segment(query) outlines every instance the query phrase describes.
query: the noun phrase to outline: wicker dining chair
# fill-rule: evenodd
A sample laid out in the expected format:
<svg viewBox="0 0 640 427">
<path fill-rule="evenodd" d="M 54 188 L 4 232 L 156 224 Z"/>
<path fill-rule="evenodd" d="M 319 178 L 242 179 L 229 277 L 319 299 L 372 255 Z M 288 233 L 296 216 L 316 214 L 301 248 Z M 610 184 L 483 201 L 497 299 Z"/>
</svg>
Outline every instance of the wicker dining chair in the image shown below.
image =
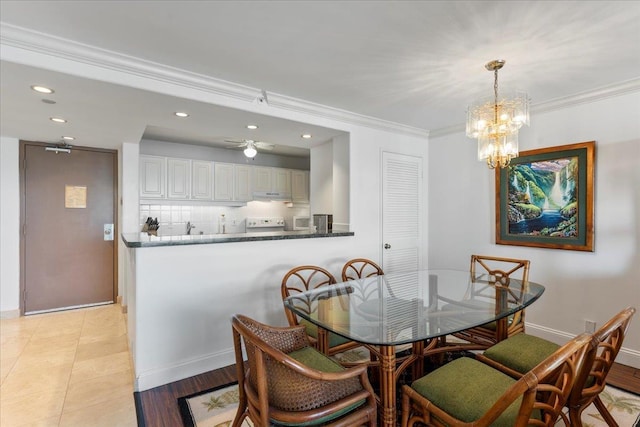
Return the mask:
<svg viewBox="0 0 640 427">
<path fill-rule="evenodd" d="M 341 277 L 343 282 L 351 280 L 355 280 L 378 275 L 384 275 L 382 268 L 374 262 L 365 258 L 355 258 L 346 262 L 342 269 Z"/>
<path fill-rule="evenodd" d="M 496 369 L 470 357 L 461 357 L 450 362 L 408 385 L 402 386 L 402 427 L 412 426 L 417 422 L 433 426 L 460 427 L 464 426 L 483 427 L 491 426 L 504 427 L 522 427 L 532 425 L 552 427 L 557 421 L 568 398 L 588 349 L 595 347 L 596 343 L 589 334 L 583 334 L 569 342 L 517 380 Z"/>
<path fill-rule="evenodd" d="M 528 280 L 530 261 L 519 259 L 477 255 L 471 255 L 470 275 L 474 290 L 466 297 L 471 301 L 477 298 L 479 304 L 483 304 L 480 300 L 482 292 L 486 290 L 482 283 L 485 279 L 488 285 L 500 285 L 513 288 L 511 298 L 518 299 L 522 289 L 526 288 Z M 465 343 L 448 343 L 449 347 L 462 350 L 483 350 L 497 343 L 500 339 L 496 321 L 487 324 L 463 330 L 452 335 Z M 525 331 L 525 310 L 523 309 L 508 317 L 506 336 L 510 337 Z M 512 280 L 518 284 L 513 286 Z M 441 340 L 445 343 L 446 339 Z M 493 294 L 490 299 L 494 298 Z"/>
<path fill-rule="evenodd" d="M 311 265 L 303 265 L 292 269 L 287 272 L 283 278 L 281 286 L 281 295 L 283 300 L 290 296 L 314 289 L 335 284 L 337 283 L 333 275 L 328 271 L 322 267 Z M 318 346 L 318 333 L 317 326 L 305 319 L 301 318 L 289 309 L 285 307 L 285 313 L 290 326 L 303 325 L 311 343 L 317 348 Z M 327 354 L 332 355 L 344 352 L 362 345 L 332 333 L 328 333 L 328 349 Z M 307 304 L 307 311 L 310 316 L 317 315 L 318 306 L 317 301 L 310 300 Z"/>
<path fill-rule="evenodd" d="M 563 420 L 567 426 L 582 426 L 581 414 L 592 402 L 609 426 L 618 426 L 599 396 L 606 386 L 606 378 L 615 360 L 624 340 L 628 326 L 636 310 L 632 306 L 621 311 L 607 322 L 593 334 L 598 346 L 586 355 L 584 365 L 576 380 L 575 384 L 567 403 L 569 410 L 569 420 L 563 415 Z M 543 339 L 523 333 L 502 341 L 486 350 L 483 354 L 476 355 L 478 359 L 499 369 L 515 378 L 519 378 L 533 366 L 537 364 L 560 346 Z"/>
<path fill-rule="evenodd" d="M 239 404 L 233 426 L 239 427 L 248 416 L 256 427 L 269 427 L 273 425 L 296 426 L 327 426 L 342 427 L 366 425 L 372 427 L 376 426 L 377 410 L 375 395 L 367 376 L 367 366 L 360 366 L 347 369 L 310 346 L 303 326 L 289 327 L 272 327 L 245 316 L 237 314 L 232 319 L 232 326 L 239 391 Z M 246 353 L 247 361 L 243 360 Z"/>
</svg>

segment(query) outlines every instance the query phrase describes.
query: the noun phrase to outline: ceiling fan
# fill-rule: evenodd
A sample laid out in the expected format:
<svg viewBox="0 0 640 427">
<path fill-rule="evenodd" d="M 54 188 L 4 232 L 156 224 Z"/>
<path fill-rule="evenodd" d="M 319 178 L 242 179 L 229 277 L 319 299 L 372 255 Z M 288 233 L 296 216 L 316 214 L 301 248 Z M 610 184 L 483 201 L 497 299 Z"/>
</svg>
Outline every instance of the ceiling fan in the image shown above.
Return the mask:
<svg viewBox="0 0 640 427">
<path fill-rule="evenodd" d="M 251 158 L 255 157 L 258 149 L 265 150 L 273 150 L 276 144 L 273 144 L 261 141 L 256 141 L 249 139 L 240 141 L 230 140 L 225 140 L 225 142 L 234 143 L 236 148 L 241 148 L 245 147 L 244 152 L 245 156 Z"/>
</svg>

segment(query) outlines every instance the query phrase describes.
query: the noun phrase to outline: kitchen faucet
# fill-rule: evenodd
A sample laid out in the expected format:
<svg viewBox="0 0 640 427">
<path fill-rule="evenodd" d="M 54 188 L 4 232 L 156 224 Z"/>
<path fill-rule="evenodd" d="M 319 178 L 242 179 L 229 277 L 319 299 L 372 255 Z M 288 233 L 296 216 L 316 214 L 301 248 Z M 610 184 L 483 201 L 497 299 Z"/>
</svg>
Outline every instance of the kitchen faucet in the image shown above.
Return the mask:
<svg viewBox="0 0 640 427">
<path fill-rule="evenodd" d="M 191 234 L 191 230 L 196 227 L 194 226 L 196 225 L 192 225 L 189 220 L 186 225 L 186 234 L 189 235 Z"/>
</svg>

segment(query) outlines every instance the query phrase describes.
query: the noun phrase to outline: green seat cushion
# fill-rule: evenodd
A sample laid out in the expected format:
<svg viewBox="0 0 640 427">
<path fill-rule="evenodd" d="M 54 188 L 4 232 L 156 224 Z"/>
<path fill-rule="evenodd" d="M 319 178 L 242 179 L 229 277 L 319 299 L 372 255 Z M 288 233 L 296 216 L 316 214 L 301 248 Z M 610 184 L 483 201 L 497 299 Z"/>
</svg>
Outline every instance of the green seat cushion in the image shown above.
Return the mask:
<svg viewBox="0 0 640 427">
<path fill-rule="evenodd" d="M 560 346 L 552 342 L 530 335 L 523 333 L 519 333 L 494 345 L 486 350 L 483 354 L 486 357 L 523 374 L 529 371 L 556 351 Z"/>
<path fill-rule="evenodd" d="M 515 383 L 514 379 L 472 358 L 463 357 L 454 360 L 412 383 L 411 387 L 430 401 L 435 405 L 454 417 L 465 422 L 472 422 L 478 419 L 483 415 L 496 403 L 506 390 Z M 512 427 L 515 423 L 522 398 L 518 397 L 491 426 L 497 427 Z"/>
<path fill-rule="evenodd" d="M 324 372 L 339 372 L 345 370 L 345 368 L 330 358 L 311 347 L 305 347 L 287 354 L 289 356 L 305 365 Z M 271 420 L 272 425 L 291 426 L 307 426 L 322 425 L 340 417 L 350 412 L 364 404 L 367 400 L 361 400 L 343 409 L 327 415 L 316 420 L 305 423 L 298 423 L 294 424 Z"/>
<path fill-rule="evenodd" d="M 307 366 L 323 372 L 342 372 L 345 368 L 338 363 L 312 347 L 308 346 L 298 350 L 288 353 L 289 356 Z"/>
<path fill-rule="evenodd" d="M 339 335 L 331 333 L 328 334 L 329 342 L 329 348 L 336 347 L 334 346 L 347 343 L 352 341 Z M 317 339 L 318 334 L 317 331 L 317 326 L 305 319 L 300 319 L 299 322 L 300 324 L 305 326 L 305 330 L 307 334 L 312 337 Z"/>
</svg>

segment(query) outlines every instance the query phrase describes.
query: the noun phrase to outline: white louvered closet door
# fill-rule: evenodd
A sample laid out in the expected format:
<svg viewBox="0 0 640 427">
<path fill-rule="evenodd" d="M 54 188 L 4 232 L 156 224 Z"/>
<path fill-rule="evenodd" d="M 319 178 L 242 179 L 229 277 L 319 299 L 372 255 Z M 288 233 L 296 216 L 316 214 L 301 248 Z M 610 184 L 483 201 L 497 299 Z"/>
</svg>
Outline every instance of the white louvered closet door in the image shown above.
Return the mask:
<svg viewBox="0 0 640 427">
<path fill-rule="evenodd" d="M 383 247 L 382 252 L 383 268 L 386 273 L 402 271 L 414 271 L 420 269 L 421 263 L 423 218 L 422 213 L 422 158 L 393 153 L 382 152 L 383 181 L 382 202 L 382 225 Z"/>
</svg>

